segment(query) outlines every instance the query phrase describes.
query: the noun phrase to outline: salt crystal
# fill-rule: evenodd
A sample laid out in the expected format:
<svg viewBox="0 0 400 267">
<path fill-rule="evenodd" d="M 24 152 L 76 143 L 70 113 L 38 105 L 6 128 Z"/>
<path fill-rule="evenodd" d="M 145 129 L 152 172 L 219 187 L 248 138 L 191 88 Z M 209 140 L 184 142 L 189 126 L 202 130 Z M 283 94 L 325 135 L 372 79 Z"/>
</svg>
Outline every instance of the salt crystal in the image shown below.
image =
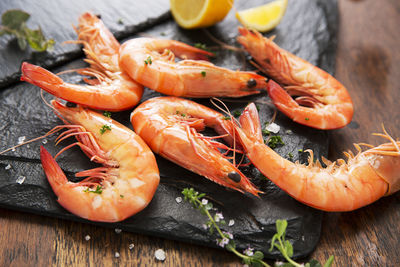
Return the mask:
<svg viewBox="0 0 400 267">
<path fill-rule="evenodd" d="M 176 197 L 176 199 L 175 199 L 177 203 L 181 203 L 182 201 L 182 197 Z"/>
<path fill-rule="evenodd" d="M 42 142 L 43 144 L 47 144 L 48 142 L 48 140 L 47 139 L 43 139 Z"/>
<path fill-rule="evenodd" d="M 280 131 L 280 127 L 279 125 L 275 123 L 272 123 L 268 125 L 265 128 L 266 130 L 275 134 L 279 132 Z"/>
<path fill-rule="evenodd" d="M 120 253 L 119 252 L 115 252 L 115 258 L 119 258 L 120 257 Z"/>
<path fill-rule="evenodd" d="M 132 250 L 133 249 L 135 245 L 132 243 L 130 244 L 129 245 L 129 250 Z"/>
<path fill-rule="evenodd" d="M 160 261 L 164 261 L 166 259 L 166 255 L 164 251 L 165 250 L 159 249 L 155 251 L 155 258 Z"/>
<path fill-rule="evenodd" d="M 14 148 L 13 147 L 11 151 L 14 152 L 17 150 Z"/>
<path fill-rule="evenodd" d="M 11 169 L 11 165 L 9 163 L 5 168 L 5 170 L 7 170 Z"/>
<path fill-rule="evenodd" d="M 302 241 L 305 241 L 305 237 L 304 234 L 301 238 Z"/>
<path fill-rule="evenodd" d="M 30 145 L 28 143 L 27 148 L 30 148 Z"/>
<path fill-rule="evenodd" d="M 286 130 L 287 135 L 288 134 L 292 134 L 293 133 L 292 130 L 288 129 L 290 130 Z"/>
<path fill-rule="evenodd" d="M 123 231 L 121 229 L 117 228 L 115 228 L 115 233 L 119 234 Z"/>
<path fill-rule="evenodd" d="M 229 219 L 228 226 L 232 226 L 236 223 L 235 222 L 232 218 L 230 221 Z"/>
<path fill-rule="evenodd" d="M 25 141 L 26 137 L 27 136 L 22 136 L 18 138 L 18 144 L 21 144 Z"/>
<path fill-rule="evenodd" d="M 89 241 L 91 239 L 90 235 L 86 235 L 85 238 L 86 241 Z"/>
<path fill-rule="evenodd" d="M 24 182 L 26 178 L 25 176 L 19 176 L 16 180 L 17 183 L 20 184 L 24 183 Z"/>
</svg>

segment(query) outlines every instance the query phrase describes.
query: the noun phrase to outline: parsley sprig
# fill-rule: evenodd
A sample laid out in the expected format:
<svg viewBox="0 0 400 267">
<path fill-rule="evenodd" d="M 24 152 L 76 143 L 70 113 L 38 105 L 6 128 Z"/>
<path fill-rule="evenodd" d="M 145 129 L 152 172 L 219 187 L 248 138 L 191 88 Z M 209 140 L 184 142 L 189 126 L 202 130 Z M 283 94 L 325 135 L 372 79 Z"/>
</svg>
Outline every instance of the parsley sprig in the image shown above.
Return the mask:
<svg viewBox="0 0 400 267">
<path fill-rule="evenodd" d="M 221 230 L 220 226 L 225 224 L 222 214 L 217 212 L 212 216 L 210 212 L 213 208 L 212 203 L 209 203 L 204 193 L 200 193 L 191 188 L 185 188 L 182 192 L 185 200 L 192 204 L 193 207 L 209 218 L 205 225 L 211 234 L 213 234 L 215 229 L 219 236 L 216 243 L 241 258 L 244 264 L 245 264 L 257 267 L 263 266 L 270 267 L 272 266 L 264 261 L 264 254 L 260 251 L 253 252 L 253 249 L 249 248 L 242 253 L 237 250 L 232 234 Z M 291 259 L 293 255 L 293 247 L 289 240 L 285 239 L 287 224 L 287 220 L 277 220 L 276 225 L 277 233 L 272 237 L 270 252 L 276 247 L 287 261 L 287 262 L 280 266 L 287 267 L 291 266 L 298 267 L 302 266 L 307 267 L 322 267 L 322 266 L 317 260 L 312 260 L 304 265 L 298 263 Z M 334 260 L 333 256 L 330 256 L 327 262 L 323 266 L 323 267 L 330 267 Z"/>
<path fill-rule="evenodd" d="M 102 194 L 103 189 L 102 186 L 98 185 L 95 190 L 91 190 L 89 187 L 82 192 L 93 193 L 98 194 Z"/>
<path fill-rule="evenodd" d="M 52 39 L 46 40 L 46 39 L 40 27 L 35 30 L 29 29 L 26 25 L 26 21 L 30 18 L 30 14 L 21 10 L 13 9 L 15 10 L 9 10 L 3 13 L 2 18 L 2 25 L 0 25 L 0 36 L 6 34 L 12 35 L 16 37 L 19 46 L 21 50 L 25 50 L 28 44 L 35 51 L 41 52 L 45 51 L 54 47 L 55 41 Z"/>
</svg>

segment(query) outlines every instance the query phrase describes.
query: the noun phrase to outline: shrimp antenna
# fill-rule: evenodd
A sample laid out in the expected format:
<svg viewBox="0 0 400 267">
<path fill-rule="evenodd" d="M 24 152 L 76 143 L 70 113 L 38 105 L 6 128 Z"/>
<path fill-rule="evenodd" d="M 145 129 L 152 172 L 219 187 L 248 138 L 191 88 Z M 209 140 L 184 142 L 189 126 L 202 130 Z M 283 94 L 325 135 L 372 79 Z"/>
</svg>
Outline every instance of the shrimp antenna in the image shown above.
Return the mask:
<svg viewBox="0 0 400 267">
<path fill-rule="evenodd" d="M 210 101 L 214 106 L 225 114 L 228 115 L 233 126 L 234 126 L 235 122 L 238 126 L 239 124 L 239 123 L 232 115 L 229 110 L 229 109 L 223 101 L 217 98 L 213 97 Z M 232 129 L 233 133 L 233 164 L 236 168 L 236 135 L 234 129 Z M 223 107 L 220 107 L 216 102 L 215 104 L 214 100 L 219 102 Z"/>
</svg>

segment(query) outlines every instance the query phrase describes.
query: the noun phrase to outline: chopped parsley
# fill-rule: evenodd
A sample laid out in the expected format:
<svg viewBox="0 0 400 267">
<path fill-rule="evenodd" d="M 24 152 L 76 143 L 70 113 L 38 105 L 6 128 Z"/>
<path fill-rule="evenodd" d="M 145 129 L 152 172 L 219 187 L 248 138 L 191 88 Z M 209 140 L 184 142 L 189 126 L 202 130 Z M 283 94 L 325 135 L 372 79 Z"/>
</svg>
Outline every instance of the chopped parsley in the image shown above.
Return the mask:
<svg viewBox="0 0 400 267">
<path fill-rule="evenodd" d="M 233 112 L 233 114 L 235 117 L 239 117 L 241 114 L 241 112 L 237 110 Z"/>
<path fill-rule="evenodd" d="M 103 114 L 105 117 L 111 118 L 111 112 L 107 111 L 104 111 Z"/>
<path fill-rule="evenodd" d="M 149 57 L 143 62 L 147 65 L 151 65 L 152 63 L 152 61 L 151 56 L 147 56 Z"/>
<path fill-rule="evenodd" d="M 205 71 L 201 71 L 201 75 L 204 77 L 206 77 L 206 72 Z"/>
<path fill-rule="evenodd" d="M 227 116 L 223 116 L 222 119 L 225 120 L 231 120 L 231 117 Z"/>
<path fill-rule="evenodd" d="M 124 195 L 120 194 L 120 198 L 124 198 Z"/>
<path fill-rule="evenodd" d="M 305 120 L 308 121 L 309 119 L 310 118 L 306 117 Z"/>
<path fill-rule="evenodd" d="M 107 131 L 111 131 L 111 125 L 103 125 L 100 130 L 100 134 L 103 134 Z"/>
<path fill-rule="evenodd" d="M 194 47 L 204 50 L 208 51 L 207 45 L 202 43 L 195 43 Z"/>
<path fill-rule="evenodd" d="M 124 24 L 123 19 L 121 18 L 119 18 L 117 22 L 117 23 L 121 25 Z"/>
<path fill-rule="evenodd" d="M 186 117 L 186 114 L 182 113 L 180 113 L 177 109 L 176 113 L 177 115 L 181 115 L 182 117 Z"/>
<path fill-rule="evenodd" d="M 103 189 L 102 186 L 98 185 L 95 190 L 90 190 L 90 189 L 89 187 L 82 192 L 93 193 L 98 194 L 102 194 Z"/>
<path fill-rule="evenodd" d="M 160 35 L 162 36 L 166 36 L 166 33 L 165 32 L 161 32 Z"/>
<path fill-rule="evenodd" d="M 281 137 L 282 136 L 271 136 L 269 140 L 268 141 L 268 146 L 273 149 L 277 147 L 279 145 L 285 145 Z"/>
<path fill-rule="evenodd" d="M 259 105 L 256 105 L 256 108 L 259 113 L 260 109 Z"/>
<path fill-rule="evenodd" d="M 262 134 L 266 135 L 270 135 L 270 131 L 269 131 L 265 129 L 263 131 L 262 129 Z"/>
<path fill-rule="evenodd" d="M 303 151 L 303 149 L 299 149 L 298 152 L 302 153 Z"/>
<path fill-rule="evenodd" d="M 290 151 L 288 154 L 289 159 L 293 159 L 293 155 Z"/>
</svg>

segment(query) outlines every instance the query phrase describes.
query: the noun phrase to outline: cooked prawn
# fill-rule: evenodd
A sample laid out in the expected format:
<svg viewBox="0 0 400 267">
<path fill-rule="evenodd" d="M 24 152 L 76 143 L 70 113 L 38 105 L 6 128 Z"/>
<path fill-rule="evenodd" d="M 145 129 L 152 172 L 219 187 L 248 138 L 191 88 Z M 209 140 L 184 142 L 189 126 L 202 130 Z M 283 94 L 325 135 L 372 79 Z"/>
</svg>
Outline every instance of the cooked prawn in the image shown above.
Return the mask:
<svg viewBox="0 0 400 267">
<path fill-rule="evenodd" d="M 67 83 L 54 74 L 40 67 L 24 62 L 21 68 L 22 73 L 21 80 L 29 82 L 62 99 L 96 109 L 115 111 L 119 111 L 129 109 L 135 106 L 140 100 L 143 93 L 143 86 L 135 82 L 124 72 L 119 68 L 118 55 L 120 47 L 119 43 L 105 26 L 101 20 L 91 13 L 84 13 L 79 19 L 79 25 L 77 29 L 78 39 L 77 43 L 82 43 L 84 46 L 84 51 L 88 59 L 84 60 L 90 64 L 90 68 L 80 69 L 77 73 L 95 77 L 94 79 L 84 79 L 89 85 L 78 85 Z"/>
<path fill-rule="evenodd" d="M 342 158 L 333 163 L 324 158 L 321 159 L 327 167 L 323 168 L 318 160 L 314 164 L 312 150 L 307 150 L 310 154 L 308 166 L 292 162 L 283 158 L 267 146 L 263 142 L 257 110 L 254 104 L 250 104 L 244 111 L 240 118 L 241 128 L 235 128 L 244 149 L 249 159 L 268 179 L 297 200 L 315 208 L 327 211 L 351 211 L 372 203 L 382 197 L 394 193 L 400 189 L 400 141 L 393 140 L 383 128 L 384 134 L 376 134 L 389 140 L 390 142 L 374 147 L 362 152 L 360 145 L 354 144 L 359 152 L 355 155 L 350 151 L 344 154 L 349 158 L 347 163 Z"/>
<path fill-rule="evenodd" d="M 57 112 L 67 125 L 57 127 L 64 127 L 68 129 L 58 137 L 58 142 L 71 136 L 75 136 L 79 141 L 61 150 L 58 154 L 75 145 L 79 146 L 90 159 L 104 166 L 76 173 L 77 177 L 89 176 L 80 182 L 76 183 L 68 181 L 65 175 L 53 157 L 42 146 L 40 151 L 42 165 L 48 180 L 61 205 L 73 214 L 92 221 L 111 222 L 121 221 L 135 214 L 145 208 L 151 200 L 159 183 L 159 172 L 154 155 L 142 139 L 131 130 L 115 121 L 96 112 L 80 107 L 68 107 L 56 101 L 52 101 L 52 105 Z M 108 130 L 102 133 L 100 130 L 103 125 L 109 125 Z"/>
<path fill-rule="evenodd" d="M 251 72 L 234 71 L 219 67 L 207 61 L 207 57 L 213 55 L 212 53 L 193 47 L 178 41 L 148 38 L 134 38 L 122 44 L 120 52 L 120 65 L 134 80 L 149 88 L 164 94 L 168 95 L 199 98 L 220 96 L 235 97 L 240 97 L 257 93 L 266 88 L 266 78 Z M 175 56 L 186 60 L 175 62 Z"/>
<path fill-rule="evenodd" d="M 256 196 L 260 191 L 255 188 L 245 175 L 240 172 L 237 167 L 230 162 L 217 148 L 229 148 L 209 137 L 201 135 L 198 131 L 203 130 L 206 126 L 212 128 L 229 142 L 233 142 L 229 133 L 232 133 L 232 121 L 224 119 L 223 115 L 216 111 L 192 101 L 173 97 L 160 97 L 153 98 L 139 105 L 131 114 L 131 121 L 135 132 L 141 136 L 154 152 L 171 161 L 181 166 L 207 178 L 221 185 L 237 190 L 241 192 L 246 191 Z"/>
<path fill-rule="evenodd" d="M 268 93 L 273 102 L 279 110 L 296 122 L 301 124 L 320 129 L 334 129 L 343 127 L 351 121 L 353 114 L 353 106 L 351 98 L 346 89 L 342 84 L 329 74 L 319 68 L 279 47 L 270 39 L 265 38 L 259 33 L 255 31 L 243 28 L 239 28 L 240 35 L 237 39 L 251 55 L 258 64 L 260 69 L 272 78 L 285 86 L 286 91 L 270 79 L 268 85 Z"/>
</svg>

